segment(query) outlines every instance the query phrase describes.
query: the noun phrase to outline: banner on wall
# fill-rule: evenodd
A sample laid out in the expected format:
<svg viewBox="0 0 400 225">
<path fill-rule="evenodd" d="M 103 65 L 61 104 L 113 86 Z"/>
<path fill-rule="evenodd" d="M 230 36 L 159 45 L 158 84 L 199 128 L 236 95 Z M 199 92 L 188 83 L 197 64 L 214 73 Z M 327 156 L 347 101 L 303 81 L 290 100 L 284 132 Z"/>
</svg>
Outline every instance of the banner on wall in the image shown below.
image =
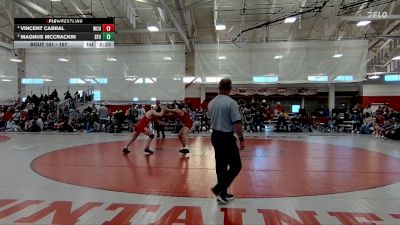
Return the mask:
<svg viewBox="0 0 400 225">
<path fill-rule="evenodd" d="M 231 94 L 234 95 L 241 95 L 245 96 L 254 95 L 262 95 L 266 96 L 275 95 L 281 95 L 285 96 L 296 95 L 304 95 L 304 96 L 317 94 L 317 89 L 315 88 L 232 88 Z"/>
</svg>

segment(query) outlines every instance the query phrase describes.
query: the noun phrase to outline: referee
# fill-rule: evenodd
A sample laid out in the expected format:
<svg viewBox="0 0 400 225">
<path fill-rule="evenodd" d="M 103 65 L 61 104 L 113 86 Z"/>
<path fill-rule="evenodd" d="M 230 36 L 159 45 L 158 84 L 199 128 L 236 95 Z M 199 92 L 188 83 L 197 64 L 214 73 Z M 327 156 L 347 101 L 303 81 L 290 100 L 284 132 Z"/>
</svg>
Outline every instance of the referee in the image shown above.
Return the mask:
<svg viewBox="0 0 400 225">
<path fill-rule="evenodd" d="M 214 98 L 208 105 L 208 111 L 210 118 L 211 128 L 213 131 L 211 137 L 211 141 L 215 151 L 216 171 L 218 183 L 210 190 L 216 195 L 218 201 L 223 204 L 227 204 L 234 199 L 234 196 L 228 193 L 227 190 L 240 171 L 242 166 L 239 151 L 234 133 L 239 137 L 240 143 L 240 148 L 244 150 L 244 142 L 241 118 L 238 105 L 229 95 L 232 88 L 232 80 L 225 78 L 219 82 L 219 95 Z"/>
</svg>

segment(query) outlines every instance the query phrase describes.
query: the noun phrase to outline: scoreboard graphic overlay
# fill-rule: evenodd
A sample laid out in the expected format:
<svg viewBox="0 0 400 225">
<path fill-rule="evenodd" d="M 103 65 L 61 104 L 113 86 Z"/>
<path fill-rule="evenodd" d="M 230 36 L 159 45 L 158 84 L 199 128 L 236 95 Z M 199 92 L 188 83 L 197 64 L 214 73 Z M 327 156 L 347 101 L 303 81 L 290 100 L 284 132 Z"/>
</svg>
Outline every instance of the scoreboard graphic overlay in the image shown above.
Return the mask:
<svg viewBox="0 0 400 225">
<path fill-rule="evenodd" d="M 114 48 L 115 30 L 114 18 L 33 18 L 14 18 L 14 48 Z"/>
</svg>

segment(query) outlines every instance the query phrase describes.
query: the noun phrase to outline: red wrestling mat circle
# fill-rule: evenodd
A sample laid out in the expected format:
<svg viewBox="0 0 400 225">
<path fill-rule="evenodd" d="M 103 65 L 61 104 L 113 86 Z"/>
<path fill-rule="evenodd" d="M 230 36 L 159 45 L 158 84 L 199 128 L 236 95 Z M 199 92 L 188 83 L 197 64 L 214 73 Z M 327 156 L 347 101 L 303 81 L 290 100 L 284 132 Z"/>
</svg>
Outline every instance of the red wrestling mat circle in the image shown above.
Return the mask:
<svg viewBox="0 0 400 225">
<path fill-rule="evenodd" d="M 183 159 L 177 150 L 181 147 L 177 139 L 173 138 L 162 140 L 156 140 L 151 144 L 156 154 L 148 156 L 143 153 L 144 140 L 138 140 L 131 148 L 132 152 L 125 157 L 121 150 L 126 142 L 112 142 L 86 145 L 67 148 L 45 154 L 34 160 L 31 165 L 34 171 L 45 177 L 70 184 L 114 191 L 153 195 L 175 196 L 182 197 L 211 197 L 210 189 L 216 182 L 214 154 L 209 138 L 198 137 L 191 139 L 191 155 Z M 246 150 L 241 153 L 243 166 L 242 171 L 232 185 L 231 192 L 238 197 L 251 198 L 301 196 L 308 196 L 348 192 L 369 189 L 395 183 L 400 181 L 400 159 L 395 158 L 384 154 L 357 148 L 293 141 L 269 139 L 248 139 L 246 141 Z"/>
<path fill-rule="evenodd" d="M 0 135 L 0 142 L 4 142 L 10 140 L 10 137 L 6 136 Z"/>
</svg>

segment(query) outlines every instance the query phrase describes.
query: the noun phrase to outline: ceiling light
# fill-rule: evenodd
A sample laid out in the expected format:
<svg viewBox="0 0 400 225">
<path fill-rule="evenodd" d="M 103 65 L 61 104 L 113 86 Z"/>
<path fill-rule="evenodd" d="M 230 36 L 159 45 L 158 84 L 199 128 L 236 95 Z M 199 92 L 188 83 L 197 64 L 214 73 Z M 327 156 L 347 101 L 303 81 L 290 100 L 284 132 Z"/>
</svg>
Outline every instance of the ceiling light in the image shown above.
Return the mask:
<svg viewBox="0 0 400 225">
<path fill-rule="evenodd" d="M 2 75 L 0 75 L 0 78 L 6 78 L 8 76 Z"/>
<path fill-rule="evenodd" d="M 359 21 L 356 26 L 365 26 L 371 23 L 371 21 Z"/>
<path fill-rule="evenodd" d="M 64 62 L 68 62 L 69 60 L 65 58 L 59 58 L 58 61 Z"/>
<path fill-rule="evenodd" d="M 158 32 L 159 30 L 160 29 L 156 26 L 148 26 L 147 29 L 151 32 Z"/>
<path fill-rule="evenodd" d="M 285 19 L 284 23 L 293 23 L 298 19 L 295 17 L 289 17 Z"/>
<path fill-rule="evenodd" d="M 228 57 L 224 56 L 218 56 L 218 59 L 223 60 L 224 60 Z"/>
<path fill-rule="evenodd" d="M 53 81 L 54 80 L 48 79 L 44 79 L 44 81 L 49 82 Z"/>
<path fill-rule="evenodd" d="M 12 82 L 12 80 L 7 79 L 3 79 L 0 81 L 7 82 Z"/>
<path fill-rule="evenodd" d="M 392 60 L 400 60 L 400 56 L 395 56 L 397 57 L 392 58 Z"/>
<path fill-rule="evenodd" d="M 51 2 L 61 2 L 61 0 L 51 0 Z"/>
<path fill-rule="evenodd" d="M 134 81 L 136 79 L 134 78 L 127 78 L 124 80 L 129 81 Z"/>
<path fill-rule="evenodd" d="M 110 57 L 112 58 L 107 58 L 108 61 L 113 62 L 117 61 L 117 59 Z"/>
<path fill-rule="evenodd" d="M 9 61 L 21 63 L 19 62 L 22 62 L 22 60 L 17 58 L 10 58 Z"/>
<path fill-rule="evenodd" d="M 168 56 L 164 57 L 163 56 L 163 60 L 170 61 L 172 60 L 172 58 Z"/>
<path fill-rule="evenodd" d="M 342 54 L 336 54 L 331 57 L 335 58 L 340 58 L 344 55 Z"/>
<path fill-rule="evenodd" d="M 368 79 L 378 79 L 381 77 L 379 76 L 375 74 L 375 75 L 368 76 Z"/>
<path fill-rule="evenodd" d="M 173 80 L 177 81 L 182 80 L 180 77 L 174 77 Z"/>
<path fill-rule="evenodd" d="M 214 27 L 217 28 L 215 29 L 219 31 L 226 30 L 226 25 L 224 24 L 218 24 Z"/>
<path fill-rule="evenodd" d="M 281 55 L 280 55 L 278 55 L 273 58 L 275 59 L 281 59 L 285 57 Z"/>
</svg>

